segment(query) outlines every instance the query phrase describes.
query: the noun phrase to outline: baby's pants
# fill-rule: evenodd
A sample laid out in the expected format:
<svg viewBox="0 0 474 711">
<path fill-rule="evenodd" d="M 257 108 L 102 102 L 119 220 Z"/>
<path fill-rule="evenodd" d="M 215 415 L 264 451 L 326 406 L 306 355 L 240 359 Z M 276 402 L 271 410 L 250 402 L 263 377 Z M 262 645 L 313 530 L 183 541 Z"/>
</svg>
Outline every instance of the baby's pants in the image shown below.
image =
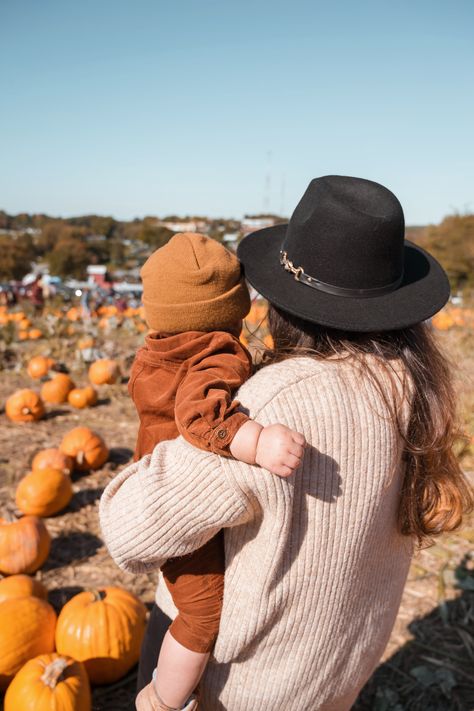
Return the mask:
<svg viewBox="0 0 474 711">
<path fill-rule="evenodd" d="M 211 651 L 217 638 L 222 607 L 225 565 L 223 531 L 219 533 L 202 547 L 191 554 L 178 558 L 168 560 L 161 569 L 166 583 L 178 612 L 177 616 L 170 626 L 171 635 L 185 647 L 193 651 L 203 653 Z"/>
</svg>

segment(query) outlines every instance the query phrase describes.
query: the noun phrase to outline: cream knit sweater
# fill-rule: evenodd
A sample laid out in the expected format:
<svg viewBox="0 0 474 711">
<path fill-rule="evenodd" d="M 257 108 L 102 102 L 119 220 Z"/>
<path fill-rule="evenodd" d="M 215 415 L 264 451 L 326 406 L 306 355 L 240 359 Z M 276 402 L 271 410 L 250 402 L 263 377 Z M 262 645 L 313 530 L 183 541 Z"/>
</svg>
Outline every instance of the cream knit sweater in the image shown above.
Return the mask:
<svg viewBox="0 0 474 711">
<path fill-rule="evenodd" d="M 100 507 L 101 524 L 107 546 L 116 563 L 128 571 L 140 572 L 157 569 L 166 558 L 183 555 L 202 545 L 221 527 L 225 528 L 226 569 L 224 605 L 218 642 L 204 677 L 202 711 L 347 711 L 380 659 L 395 620 L 412 553 L 412 541 L 397 532 L 396 517 L 403 470 L 400 439 L 380 392 L 350 361 L 318 361 L 304 356 L 263 368 L 240 389 L 238 398 L 262 425 L 281 422 L 303 433 L 309 443 L 300 470 L 286 480 L 255 467 L 195 449 L 181 438 L 158 445 L 152 454 L 128 466 L 105 488 Z M 386 382 L 385 391 L 406 424 L 409 405 Z M 170 613 L 170 601 L 159 587 L 157 599 L 164 611 Z"/>
</svg>

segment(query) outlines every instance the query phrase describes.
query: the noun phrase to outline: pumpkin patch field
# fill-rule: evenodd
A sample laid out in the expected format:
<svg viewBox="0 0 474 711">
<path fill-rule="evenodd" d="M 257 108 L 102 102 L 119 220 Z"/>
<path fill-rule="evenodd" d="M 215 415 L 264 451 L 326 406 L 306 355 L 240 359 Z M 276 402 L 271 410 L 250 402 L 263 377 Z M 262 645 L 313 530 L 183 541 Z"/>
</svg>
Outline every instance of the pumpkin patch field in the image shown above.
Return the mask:
<svg viewBox="0 0 474 711">
<path fill-rule="evenodd" d="M 110 558 L 102 540 L 98 519 L 98 504 L 103 489 L 132 457 L 138 426 L 136 412 L 127 392 L 127 380 L 134 354 L 147 333 L 141 309 L 128 309 L 120 315 L 112 304 L 85 320 L 78 305 L 65 307 L 60 304 L 38 316 L 24 309 L 0 310 L 0 697 L 3 711 L 66 709 L 73 711 L 132 711 L 139 649 L 157 583 L 157 574 L 133 575 L 121 571 Z M 442 537 L 415 555 L 396 624 L 382 661 L 356 703 L 354 710 L 439 711 L 474 709 L 474 521 L 468 521 L 462 530 Z M 456 368 L 460 397 L 461 423 L 468 436 L 459 442 L 457 453 L 469 477 L 474 469 L 473 419 L 474 407 L 474 339 L 471 309 L 464 314 L 448 311 L 435 327 Z M 266 304 L 257 302 L 245 323 L 242 339 L 258 357 L 272 344 L 265 323 Z"/>
</svg>

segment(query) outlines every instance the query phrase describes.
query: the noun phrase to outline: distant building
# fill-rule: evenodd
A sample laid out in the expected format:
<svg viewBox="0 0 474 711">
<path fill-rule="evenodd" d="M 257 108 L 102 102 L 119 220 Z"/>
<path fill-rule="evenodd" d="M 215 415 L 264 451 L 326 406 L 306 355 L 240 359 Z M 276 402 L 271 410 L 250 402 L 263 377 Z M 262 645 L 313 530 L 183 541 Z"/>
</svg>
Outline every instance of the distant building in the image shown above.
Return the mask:
<svg viewBox="0 0 474 711">
<path fill-rule="evenodd" d="M 239 232 L 228 232 L 223 235 L 222 240 L 226 247 L 232 250 L 236 250 L 240 234 Z"/>
<path fill-rule="evenodd" d="M 206 232 L 208 228 L 207 222 L 203 220 L 184 220 L 180 221 L 157 221 L 157 226 L 164 227 L 176 233 L 181 232 Z"/>
<path fill-rule="evenodd" d="M 241 222 L 240 228 L 243 235 L 244 236 L 258 230 L 273 226 L 277 222 L 276 218 L 268 216 L 269 217 L 245 217 Z"/>
<path fill-rule="evenodd" d="M 104 288 L 108 288 L 110 285 L 110 281 L 109 277 L 107 273 L 107 269 L 105 265 L 89 265 L 87 268 L 87 277 L 88 283 L 92 286 L 98 286 Z"/>
</svg>

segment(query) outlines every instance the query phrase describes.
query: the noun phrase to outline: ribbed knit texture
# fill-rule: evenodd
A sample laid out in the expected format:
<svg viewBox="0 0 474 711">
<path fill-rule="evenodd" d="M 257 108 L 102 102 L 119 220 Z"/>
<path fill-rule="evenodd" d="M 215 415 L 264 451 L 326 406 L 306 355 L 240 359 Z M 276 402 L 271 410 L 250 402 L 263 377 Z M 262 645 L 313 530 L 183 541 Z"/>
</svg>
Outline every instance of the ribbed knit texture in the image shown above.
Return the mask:
<svg viewBox="0 0 474 711">
<path fill-rule="evenodd" d="M 378 662 L 388 640 L 396 616 L 412 552 L 412 541 L 397 532 L 396 517 L 403 471 L 401 441 L 385 403 L 374 385 L 350 363 L 297 358 L 263 368 L 239 390 L 238 399 L 262 425 L 281 422 L 305 434 L 308 444 L 302 467 L 289 479 L 281 479 L 261 469 L 197 450 L 182 439 L 161 443 L 150 455 L 124 469 L 106 488 L 100 506 L 101 524 L 107 546 L 117 563 L 126 570 L 139 572 L 157 568 L 167 557 L 182 555 L 201 545 L 221 527 L 225 527 L 226 567 L 224 606 L 219 637 L 202 684 L 202 711 L 251 711 L 269 709 L 292 711 L 347 711 Z M 163 586 L 158 587 L 157 602 L 170 615 L 173 607 Z M 397 410 L 405 424 L 408 417 L 408 403 L 397 396 Z M 389 381 L 384 392 L 392 399 Z"/>
</svg>

